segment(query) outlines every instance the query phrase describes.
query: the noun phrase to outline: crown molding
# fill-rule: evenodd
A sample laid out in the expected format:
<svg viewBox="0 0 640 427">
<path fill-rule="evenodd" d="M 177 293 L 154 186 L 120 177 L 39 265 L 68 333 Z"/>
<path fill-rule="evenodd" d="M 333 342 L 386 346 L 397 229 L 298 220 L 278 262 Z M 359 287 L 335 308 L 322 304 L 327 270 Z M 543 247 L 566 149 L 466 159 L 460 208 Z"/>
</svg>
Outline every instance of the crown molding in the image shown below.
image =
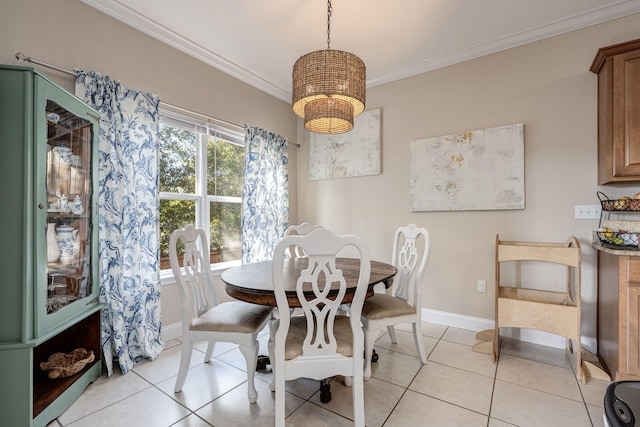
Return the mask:
<svg viewBox="0 0 640 427">
<path fill-rule="evenodd" d="M 622 0 L 622 1 L 540 26 L 527 31 L 516 33 L 455 51 L 449 54 L 427 59 L 387 74 L 367 80 L 367 88 L 413 76 L 465 61 L 548 38 L 625 16 L 640 12 L 640 0 Z M 116 0 L 80 0 L 84 3 L 132 27 L 237 79 L 286 102 L 291 102 L 291 92 L 279 87 L 250 71 L 189 40 L 158 23 L 138 13 Z"/>
<path fill-rule="evenodd" d="M 428 59 L 398 70 L 367 81 L 367 86 L 371 87 L 391 82 L 487 55 L 534 42 L 594 25 L 629 15 L 640 12 L 640 0 L 625 0 L 563 19 L 554 21 L 527 31 L 512 34 L 486 42 L 477 44 L 448 54 Z"/>
<path fill-rule="evenodd" d="M 104 7 L 107 2 L 100 0 L 80 0 L 84 3 L 130 26 L 211 66 L 231 76 L 286 102 L 291 102 L 291 93 L 271 83 L 248 70 L 233 63 L 200 45 L 180 35 L 117 1 L 109 1 L 109 7 Z"/>
</svg>

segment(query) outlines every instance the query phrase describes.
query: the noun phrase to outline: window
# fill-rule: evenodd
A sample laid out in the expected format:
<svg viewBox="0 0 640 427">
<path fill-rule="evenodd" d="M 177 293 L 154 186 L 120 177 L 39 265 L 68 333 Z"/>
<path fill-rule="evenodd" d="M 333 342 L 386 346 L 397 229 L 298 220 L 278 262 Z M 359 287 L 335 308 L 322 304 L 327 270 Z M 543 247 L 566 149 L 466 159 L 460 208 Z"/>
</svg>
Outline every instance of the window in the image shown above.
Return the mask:
<svg viewBox="0 0 640 427">
<path fill-rule="evenodd" d="M 170 112 L 161 112 L 159 158 L 160 253 L 161 269 L 169 269 L 169 241 L 171 233 L 187 224 L 193 224 L 197 227 L 204 229 L 210 244 L 210 258 L 212 264 L 241 260 L 241 196 L 244 165 L 244 137 L 242 133 L 213 125 Z"/>
</svg>

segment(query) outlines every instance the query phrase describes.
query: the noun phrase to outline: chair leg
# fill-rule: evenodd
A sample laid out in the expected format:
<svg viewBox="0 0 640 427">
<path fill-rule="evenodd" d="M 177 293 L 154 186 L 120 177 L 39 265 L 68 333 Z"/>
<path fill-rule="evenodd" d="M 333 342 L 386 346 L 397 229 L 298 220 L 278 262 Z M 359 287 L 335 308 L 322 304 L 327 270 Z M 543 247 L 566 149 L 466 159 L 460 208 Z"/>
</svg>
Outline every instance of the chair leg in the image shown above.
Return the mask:
<svg viewBox="0 0 640 427">
<path fill-rule="evenodd" d="M 379 330 L 365 329 L 364 338 L 365 353 L 365 357 L 364 374 L 363 372 L 364 380 L 366 381 L 370 380 L 371 374 L 371 367 L 372 357 L 375 341 L 378 338 Z"/>
<path fill-rule="evenodd" d="M 286 396 L 284 374 L 284 357 L 282 354 L 282 361 L 279 354 L 274 362 L 272 359 L 272 366 L 274 369 L 273 381 L 275 390 L 275 427 L 281 427 L 285 426 L 285 402 Z"/>
<path fill-rule="evenodd" d="M 240 350 L 244 356 L 246 361 L 247 372 L 248 382 L 248 396 L 250 403 L 256 403 L 258 395 L 257 391 L 255 387 L 255 376 L 258 353 L 259 344 L 256 339 L 253 344 L 247 345 L 240 345 Z"/>
<path fill-rule="evenodd" d="M 362 371 L 355 370 L 353 380 L 352 392 L 353 406 L 354 426 L 361 427 L 365 427 L 364 397 L 364 390 L 363 375 Z"/>
<path fill-rule="evenodd" d="M 211 359 L 214 351 L 216 342 L 214 341 L 209 341 L 207 347 L 207 349 L 205 355 L 204 362 L 206 363 L 210 362 Z"/>
<path fill-rule="evenodd" d="M 270 383 L 270 388 L 273 393 L 275 390 L 276 363 L 275 356 L 274 348 L 275 332 L 275 327 L 277 320 L 273 319 L 270 324 L 270 337 L 268 343 L 268 351 L 271 364 L 272 372 L 272 380 Z"/>
<path fill-rule="evenodd" d="M 388 332 L 392 343 L 397 344 L 397 340 L 395 332 L 394 325 L 389 325 L 388 324 L 387 329 Z"/>
<path fill-rule="evenodd" d="M 189 368 L 190 361 L 192 353 L 193 345 L 189 337 L 183 337 L 181 353 L 181 357 L 178 374 L 174 388 L 174 392 L 177 393 L 181 391 L 184 385 Z"/>
<path fill-rule="evenodd" d="M 421 322 L 418 321 L 413 323 L 413 329 L 414 339 L 419 359 L 423 365 L 427 363 L 427 359 L 424 347 L 422 336 L 421 326 Z"/>
</svg>

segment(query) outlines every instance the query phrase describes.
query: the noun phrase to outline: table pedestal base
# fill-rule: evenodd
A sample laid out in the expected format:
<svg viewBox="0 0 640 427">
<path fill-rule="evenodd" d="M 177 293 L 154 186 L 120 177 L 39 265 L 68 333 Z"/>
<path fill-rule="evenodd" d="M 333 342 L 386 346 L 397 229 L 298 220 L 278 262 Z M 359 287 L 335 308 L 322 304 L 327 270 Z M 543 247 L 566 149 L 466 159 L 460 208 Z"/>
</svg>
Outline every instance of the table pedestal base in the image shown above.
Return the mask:
<svg viewBox="0 0 640 427">
<path fill-rule="evenodd" d="M 320 383 L 320 401 L 323 403 L 327 403 L 331 401 L 331 388 L 330 384 L 327 379 L 323 379 Z"/>
<path fill-rule="evenodd" d="M 331 385 L 327 379 L 320 380 L 320 401 L 323 403 L 327 403 L 331 401 Z M 256 369 L 258 371 L 266 369 L 266 365 L 271 365 L 269 357 L 270 356 L 260 355 L 258 357 Z M 374 348 L 372 356 L 372 363 L 378 362 L 378 356 Z"/>
</svg>

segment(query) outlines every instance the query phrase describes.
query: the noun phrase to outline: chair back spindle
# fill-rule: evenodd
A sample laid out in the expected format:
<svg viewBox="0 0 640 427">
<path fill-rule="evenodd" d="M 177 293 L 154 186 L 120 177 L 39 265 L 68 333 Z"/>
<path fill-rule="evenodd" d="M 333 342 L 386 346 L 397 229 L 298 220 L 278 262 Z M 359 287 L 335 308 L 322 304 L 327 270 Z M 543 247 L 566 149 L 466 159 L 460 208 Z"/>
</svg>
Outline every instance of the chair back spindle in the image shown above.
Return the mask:
<svg viewBox="0 0 640 427">
<path fill-rule="evenodd" d="M 176 280 L 181 300 L 186 304 L 186 290 L 190 293 L 194 310 L 194 316 L 197 317 L 206 312 L 212 307 L 217 305 L 217 296 L 214 290 L 212 278 L 210 274 L 210 267 L 209 258 L 203 255 L 209 251 L 206 245 L 206 237 L 203 230 L 197 229 L 191 225 L 187 225 L 182 231 L 171 235 L 170 243 L 170 259 L 174 275 L 179 280 Z M 177 252 L 177 243 L 179 239 L 184 245 L 184 253 L 181 269 Z"/>
<path fill-rule="evenodd" d="M 321 226 L 312 224 L 308 222 L 304 222 L 298 225 L 292 225 L 288 227 L 285 231 L 285 236 L 294 235 L 308 235 L 313 231 L 317 229 L 322 228 Z M 287 248 L 286 256 L 291 257 L 295 257 L 300 258 L 307 257 L 300 247 L 295 246 Z"/>
<path fill-rule="evenodd" d="M 401 299 L 416 307 L 421 303 L 421 281 L 424 269 L 428 261 L 430 244 L 429 235 L 424 229 L 417 227 L 414 223 L 407 226 L 398 228 L 395 234 L 393 249 L 392 261 L 398 270 L 398 274 L 394 278 L 393 286 L 389 290 L 389 294 Z M 423 257 L 418 249 L 419 240 L 422 235 Z"/>
</svg>

